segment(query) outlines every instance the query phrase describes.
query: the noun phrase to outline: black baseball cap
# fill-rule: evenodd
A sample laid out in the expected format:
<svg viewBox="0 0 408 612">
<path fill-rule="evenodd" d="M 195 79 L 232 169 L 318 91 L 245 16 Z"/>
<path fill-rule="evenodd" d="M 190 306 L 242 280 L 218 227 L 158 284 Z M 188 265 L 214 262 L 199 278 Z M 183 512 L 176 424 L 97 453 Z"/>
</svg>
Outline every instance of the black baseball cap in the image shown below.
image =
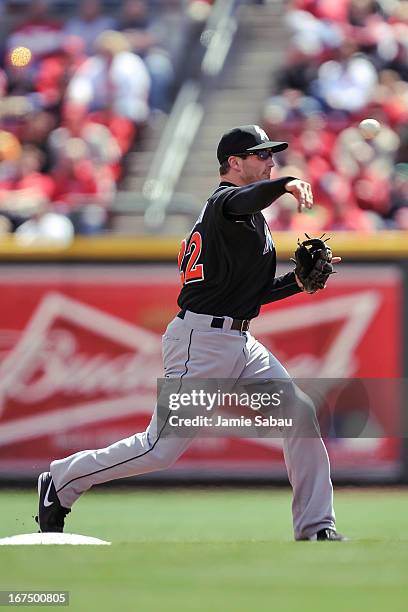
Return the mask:
<svg viewBox="0 0 408 612">
<path fill-rule="evenodd" d="M 278 142 L 270 141 L 265 131 L 257 125 L 245 125 L 234 128 L 223 135 L 218 145 L 217 152 L 217 157 L 220 164 L 224 162 L 230 155 L 239 155 L 263 149 L 270 149 L 276 152 L 285 150 L 288 146 L 288 142 Z"/>
</svg>

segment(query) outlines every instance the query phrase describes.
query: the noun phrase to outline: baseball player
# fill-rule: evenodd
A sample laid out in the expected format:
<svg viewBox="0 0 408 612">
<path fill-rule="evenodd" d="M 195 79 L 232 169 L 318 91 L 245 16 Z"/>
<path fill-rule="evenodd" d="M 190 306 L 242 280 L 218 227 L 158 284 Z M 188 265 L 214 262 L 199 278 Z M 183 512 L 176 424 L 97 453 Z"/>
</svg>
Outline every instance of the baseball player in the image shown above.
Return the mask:
<svg viewBox="0 0 408 612">
<path fill-rule="evenodd" d="M 259 126 L 248 125 L 235 128 L 223 135 L 217 149 L 221 182 L 208 200 L 188 238 L 182 244 L 178 261 L 183 285 L 178 300 L 180 311 L 168 326 L 163 338 L 164 373 L 166 378 L 243 379 L 290 379 L 288 372 L 275 356 L 250 334 L 250 321 L 259 314 L 261 305 L 290 297 L 303 291 L 310 293 L 324 287 L 335 263 L 341 260 L 333 257 L 321 240 L 315 256 L 303 244 L 296 253 L 296 269 L 276 278 L 276 253 L 273 241 L 262 211 L 283 194 L 289 192 L 296 198 L 299 212 L 314 205 L 310 184 L 292 177 L 270 180 L 274 153 L 288 148 L 287 142 L 272 142 Z M 79 496 L 96 484 L 163 469 L 175 462 L 191 442 L 191 437 L 163 436 L 163 427 L 159 425 L 157 405 L 147 430 L 98 450 L 85 450 L 51 463 L 49 472 L 42 473 L 38 480 L 39 505 L 37 521 L 42 532 L 63 532 L 65 517 Z M 284 438 L 284 457 L 293 493 L 292 513 L 295 540 L 317 540 L 340 541 L 345 538 L 336 532 L 329 461 L 325 446 L 319 434 L 315 436 L 290 436 Z M 304 412 L 319 431 L 313 405 L 306 397 L 300 398 Z"/>
</svg>

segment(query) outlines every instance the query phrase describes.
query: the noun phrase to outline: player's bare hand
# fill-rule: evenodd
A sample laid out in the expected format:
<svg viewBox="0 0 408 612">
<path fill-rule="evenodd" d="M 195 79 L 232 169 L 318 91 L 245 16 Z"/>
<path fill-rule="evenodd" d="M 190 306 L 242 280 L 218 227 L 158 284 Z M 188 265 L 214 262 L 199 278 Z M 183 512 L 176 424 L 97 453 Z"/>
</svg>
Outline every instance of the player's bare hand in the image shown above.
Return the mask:
<svg viewBox="0 0 408 612">
<path fill-rule="evenodd" d="M 298 212 L 301 213 L 304 208 L 312 209 L 313 203 L 313 196 L 311 186 L 310 184 L 306 182 L 299 179 L 295 179 L 290 181 L 285 185 L 285 189 L 295 197 L 297 201 L 298 205 Z"/>
</svg>

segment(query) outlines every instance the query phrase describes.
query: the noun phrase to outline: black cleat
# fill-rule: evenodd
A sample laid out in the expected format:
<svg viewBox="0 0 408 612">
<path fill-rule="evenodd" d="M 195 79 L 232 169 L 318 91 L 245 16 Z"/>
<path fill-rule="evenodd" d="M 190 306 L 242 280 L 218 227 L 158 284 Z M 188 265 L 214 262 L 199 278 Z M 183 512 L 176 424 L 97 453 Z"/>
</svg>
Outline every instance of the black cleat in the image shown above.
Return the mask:
<svg viewBox="0 0 408 612">
<path fill-rule="evenodd" d="M 347 541 L 348 538 L 338 533 L 335 529 L 331 528 L 323 528 L 313 535 L 309 537 L 302 538 L 301 541 Z"/>
<path fill-rule="evenodd" d="M 347 539 L 346 537 L 339 533 L 334 529 L 330 528 L 325 528 L 320 530 L 319 530 L 316 535 L 316 540 L 319 541 L 346 541 Z"/>
<path fill-rule="evenodd" d="M 50 472 L 43 472 L 38 479 L 38 487 L 39 503 L 38 514 L 35 519 L 40 528 L 40 532 L 63 532 L 65 516 L 70 512 L 70 509 L 65 508 L 60 504 Z"/>
</svg>

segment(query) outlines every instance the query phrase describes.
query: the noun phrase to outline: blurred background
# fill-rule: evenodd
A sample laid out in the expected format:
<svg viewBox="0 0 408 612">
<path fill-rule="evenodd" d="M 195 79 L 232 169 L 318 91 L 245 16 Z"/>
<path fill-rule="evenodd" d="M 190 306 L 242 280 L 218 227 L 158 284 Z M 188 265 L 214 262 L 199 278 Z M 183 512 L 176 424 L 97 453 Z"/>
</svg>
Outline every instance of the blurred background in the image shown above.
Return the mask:
<svg viewBox="0 0 408 612">
<path fill-rule="evenodd" d="M 407 423 L 404 379 L 407 373 L 408 243 L 408 0 L 125 0 L 31 0 L 0 0 L 0 477 L 3 481 L 32 480 L 51 460 L 87 448 L 101 447 L 146 427 L 155 401 L 156 379 L 161 376 L 161 334 L 176 312 L 179 281 L 176 263 L 179 245 L 219 180 L 215 150 L 222 133 L 239 124 L 259 123 L 273 140 L 287 140 L 290 148 L 276 156 L 276 176 L 293 175 L 311 182 L 316 202 L 312 210 L 297 216 L 292 195 L 283 196 L 265 211 L 284 271 L 302 233 L 331 233 L 333 250 L 344 258 L 341 270 L 326 291 L 266 306 L 251 328 L 297 378 L 383 380 L 373 395 L 360 387 L 339 404 L 336 397 L 325 403 L 325 430 L 335 478 L 343 482 L 402 482 L 408 480 Z M 273 439 L 199 439 L 167 474 L 144 476 L 145 482 L 188 480 L 281 481 L 285 476 L 280 442 Z M 367 139 L 357 125 L 364 118 L 376 118 L 382 125 L 378 135 Z M 358 436 L 346 437 L 363 418 Z"/>
</svg>

